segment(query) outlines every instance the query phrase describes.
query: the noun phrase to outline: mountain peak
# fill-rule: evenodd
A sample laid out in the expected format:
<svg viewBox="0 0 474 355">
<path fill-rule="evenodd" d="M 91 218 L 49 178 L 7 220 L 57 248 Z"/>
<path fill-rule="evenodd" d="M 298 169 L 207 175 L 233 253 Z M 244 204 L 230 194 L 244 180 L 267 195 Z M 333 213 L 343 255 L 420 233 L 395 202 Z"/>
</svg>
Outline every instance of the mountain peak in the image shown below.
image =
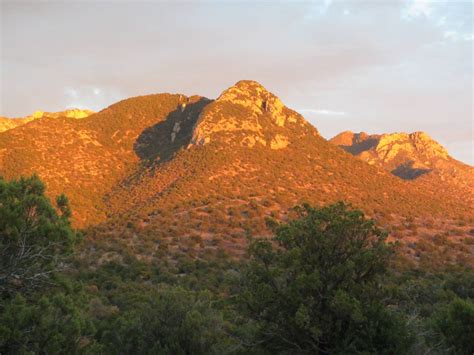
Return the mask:
<svg viewBox="0 0 474 355">
<path fill-rule="evenodd" d="M 222 92 L 222 93 L 216 101 L 221 102 L 230 102 L 230 103 L 243 106 L 251 110 L 254 115 L 261 115 L 268 111 L 273 115 L 275 122 L 278 126 L 284 126 L 286 120 L 283 111 L 285 106 L 277 96 L 265 89 L 265 87 L 255 81 L 249 80 L 241 80 L 234 85 Z"/>
<path fill-rule="evenodd" d="M 370 164 L 375 164 L 381 166 L 390 171 L 395 175 L 405 179 L 413 179 L 432 171 L 442 172 L 443 171 L 456 171 L 464 168 L 453 160 L 449 155 L 448 151 L 440 144 L 430 137 L 427 133 L 420 131 L 409 133 L 401 132 L 369 135 L 363 132 L 356 134 L 347 131 L 339 134 L 329 141 L 334 144 L 339 146 L 348 152 L 364 160 Z"/>
<path fill-rule="evenodd" d="M 249 80 L 242 80 L 224 91 L 215 101 L 207 106 L 201 114 L 194 131 L 192 143 L 199 145 L 207 144 L 212 141 L 220 140 L 229 143 L 233 140 L 237 139 L 240 145 L 250 147 L 257 145 L 267 146 L 273 149 L 283 149 L 289 144 L 289 139 L 285 132 L 292 127 L 305 127 L 309 125 L 300 114 L 286 107 L 277 96 L 267 90 L 258 82 Z"/>
<path fill-rule="evenodd" d="M 237 96 L 241 96 L 247 98 L 256 97 L 264 98 L 271 93 L 267 90 L 264 86 L 257 82 L 252 80 L 241 80 L 236 83 L 232 86 L 222 92 L 218 99 L 219 100 L 231 100 Z"/>
</svg>

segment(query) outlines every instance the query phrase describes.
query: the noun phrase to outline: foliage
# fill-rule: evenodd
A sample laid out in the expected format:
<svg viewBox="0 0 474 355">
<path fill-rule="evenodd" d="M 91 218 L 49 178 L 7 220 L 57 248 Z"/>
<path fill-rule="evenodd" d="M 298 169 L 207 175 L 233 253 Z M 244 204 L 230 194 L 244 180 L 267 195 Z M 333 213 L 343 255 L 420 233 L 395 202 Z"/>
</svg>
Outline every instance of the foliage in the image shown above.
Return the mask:
<svg viewBox="0 0 474 355">
<path fill-rule="evenodd" d="M 49 296 L 44 294 L 34 301 L 28 300 L 19 294 L 7 301 L 0 313 L 0 353 L 5 354 L 45 353 L 50 354 L 70 354 L 88 350 L 92 353 L 101 348 L 94 340 L 95 329 L 92 321 L 83 310 L 84 304 L 79 302 L 80 298 L 76 295 L 60 292 Z"/>
<path fill-rule="evenodd" d="M 265 213 L 260 204 L 258 195 L 248 191 L 241 195 L 231 195 L 240 202 L 230 206 L 220 194 L 211 194 L 201 199 L 163 206 L 159 213 L 163 221 L 177 213 L 179 221 L 147 226 L 137 219 L 111 219 L 110 223 L 87 230 L 84 243 L 75 244 L 77 234 L 68 223 L 71 212 L 65 195 L 57 197 L 55 209 L 44 195 L 44 185 L 34 176 L 9 182 L 0 178 L 0 238 L 1 254 L 0 354 L 55 353 L 74 354 L 183 353 L 358 353 L 420 353 L 439 352 L 465 353 L 472 350 L 471 342 L 474 288 L 474 274 L 469 267 L 454 266 L 444 270 L 427 262 L 401 267 L 402 259 L 395 263 L 389 263 L 395 249 L 386 243 L 385 234 L 361 213 L 341 203 L 318 209 L 305 205 L 287 213 L 288 223 L 274 225 L 275 240 L 258 240 L 247 249 L 251 257 L 229 258 L 223 248 L 233 248 L 240 240 L 233 234 L 222 237 L 215 233 L 212 238 L 198 232 L 206 228 L 220 231 L 218 223 L 244 229 L 248 237 L 264 230 L 260 222 Z M 281 206 L 271 197 L 262 203 L 280 215 Z M 192 235 L 186 234 L 185 223 L 195 223 L 192 219 L 199 220 Z M 289 204 L 293 198 L 282 195 L 277 196 L 281 203 Z M 230 216 L 244 216 L 245 223 L 236 218 L 226 218 Z M 33 257 L 16 260 L 17 255 L 29 255 Z M 414 343 L 407 333 L 407 329 L 416 338 Z M 183 205 L 187 213 L 179 214 Z M 174 191 L 170 199 L 179 197 Z"/>
<path fill-rule="evenodd" d="M 383 278 L 386 274 L 391 248 L 385 244 L 385 236 L 370 220 L 366 220 L 361 212 L 350 210 L 343 202 L 319 210 L 306 205 L 298 209 L 299 218 L 286 224 L 276 226 L 274 244 L 267 240 L 258 240 L 250 247 L 252 261 L 244 277 L 244 285 L 241 301 L 249 319 L 258 324 L 255 342 L 269 350 L 319 353 L 364 352 L 393 353 L 405 350 L 410 341 L 402 320 L 388 308 L 389 304 L 384 299 Z"/>
<path fill-rule="evenodd" d="M 224 323 L 218 311 L 212 307 L 212 295 L 208 292 L 191 292 L 178 287 L 160 287 L 153 290 L 144 290 L 140 295 L 127 293 L 126 297 L 128 305 L 124 306 L 121 313 L 107 322 L 103 322 L 99 336 L 101 341 L 111 353 L 134 354 L 191 354 L 220 353 L 227 346 L 226 341 L 227 337 L 223 330 Z"/>
<path fill-rule="evenodd" d="M 433 327 L 442 334 L 447 345 L 453 349 L 455 353 L 464 354 L 470 354 L 474 353 L 474 302 L 470 299 L 464 300 L 456 297 L 450 304 L 440 309 L 433 317 Z"/>
<path fill-rule="evenodd" d="M 69 222 L 70 212 L 67 199 L 64 195 L 57 198 L 59 214 L 52 206 L 48 198 L 44 196 L 45 188 L 37 176 L 7 182 L 0 178 L 0 293 L 2 298 L 9 297 L 17 292 L 27 293 L 42 286 L 49 281 L 54 272 L 65 267 L 65 257 L 70 251 L 77 236 L 71 228 Z"/>
</svg>

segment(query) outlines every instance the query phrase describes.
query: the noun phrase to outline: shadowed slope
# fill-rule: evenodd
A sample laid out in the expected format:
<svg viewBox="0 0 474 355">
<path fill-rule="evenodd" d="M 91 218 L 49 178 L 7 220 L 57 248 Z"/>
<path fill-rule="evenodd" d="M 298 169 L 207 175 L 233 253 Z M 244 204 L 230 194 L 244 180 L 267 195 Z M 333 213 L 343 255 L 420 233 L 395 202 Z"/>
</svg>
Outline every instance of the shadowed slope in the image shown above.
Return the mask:
<svg viewBox="0 0 474 355">
<path fill-rule="evenodd" d="M 46 183 L 50 197 L 65 192 L 70 198 L 76 224 L 81 226 L 105 220 L 106 211 L 103 202 L 103 195 L 141 161 L 134 149 L 137 140 L 145 130 L 169 119 L 176 120 L 176 111 L 189 99 L 182 95 L 159 94 L 133 98 L 119 102 L 100 112 L 80 120 L 74 120 L 63 118 L 43 118 L 0 134 L 0 174 L 8 178 L 37 173 Z M 189 100 L 199 100 L 198 96 Z"/>
<path fill-rule="evenodd" d="M 202 110 L 211 100 L 199 97 L 192 97 L 183 101 L 176 110 L 169 113 L 166 120 L 160 122 L 144 130 L 137 139 L 134 145 L 134 149 L 136 153 L 140 158 L 150 160 L 158 159 L 162 162 L 171 158 L 180 148 L 187 147 L 191 140 L 194 127 Z"/>
</svg>

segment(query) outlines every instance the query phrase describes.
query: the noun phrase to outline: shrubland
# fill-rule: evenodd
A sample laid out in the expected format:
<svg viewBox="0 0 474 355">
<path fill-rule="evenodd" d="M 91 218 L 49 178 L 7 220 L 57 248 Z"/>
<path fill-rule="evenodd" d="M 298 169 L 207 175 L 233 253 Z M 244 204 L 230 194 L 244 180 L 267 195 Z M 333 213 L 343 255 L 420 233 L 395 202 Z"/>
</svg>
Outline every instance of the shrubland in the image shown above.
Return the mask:
<svg viewBox="0 0 474 355">
<path fill-rule="evenodd" d="M 407 255 L 399 242 L 389 239 L 381 226 L 358 210 L 342 202 L 322 206 L 300 205 L 290 210 L 286 221 L 267 218 L 267 229 L 272 233 L 262 238 L 252 229 L 260 225 L 251 223 L 244 226 L 247 232 L 246 254 L 237 258 L 219 245 L 235 243 L 232 237 L 207 240 L 199 235 L 184 239 L 179 221 L 173 226 L 174 241 L 168 238 L 170 230 L 150 229 L 140 221 L 116 221 L 126 227 L 120 235 L 110 238 L 106 224 L 77 233 L 69 224 L 70 211 L 66 197 L 61 196 L 54 207 L 44 195 L 44 186 L 37 177 L 8 181 L 0 179 L 0 237 L 2 256 L 0 315 L 0 354 L 48 353 L 132 354 L 315 353 L 323 354 L 332 353 L 438 353 L 471 354 L 474 350 L 471 336 L 474 324 L 474 274 L 470 265 L 450 262 L 436 263 L 430 259 L 431 248 L 419 243 L 412 246 L 422 263 Z M 258 204 L 243 204 L 229 212 L 249 216 L 258 211 Z M 204 212 L 210 228 L 228 209 Z M 26 265 L 21 261 L 25 249 L 45 257 L 32 257 Z M 440 235 L 429 244 L 445 246 L 447 242 Z M 44 275 L 33 284 L 30 278 L 38 273 Z"/>
</svg>

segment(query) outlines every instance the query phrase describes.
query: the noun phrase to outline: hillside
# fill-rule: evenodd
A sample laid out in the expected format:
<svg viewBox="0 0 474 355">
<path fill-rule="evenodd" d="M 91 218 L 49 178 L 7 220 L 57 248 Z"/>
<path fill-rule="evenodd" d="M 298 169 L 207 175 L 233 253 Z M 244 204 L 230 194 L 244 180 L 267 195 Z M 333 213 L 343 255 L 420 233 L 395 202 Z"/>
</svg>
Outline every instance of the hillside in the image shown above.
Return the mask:
<svg viewBox="0 0 474 355">
<path fill-rule="evenodd" d="M 124 177 L 126 170 L 139 163 L 140 159 L 134 149 L 138 136 L 147 128 L 163 120 L 178 106 L 182 96 L 163 94 L 125 100 L 102 111 L 80 120 L 73 120 L 62 117 L 55 118 L 45 117 L 0 134 L 0 173 L 7 178 L 36 173 L 46 182 L 51 197 L 63 192 L 69 196 L 72 206 L 75 211 L 74 220 L 80 226 L 92 224 L 105 220 L 105 211 L 103 201 L 104 194 L 120 179 Z"/>
<path fill-rule="evenodd" d="M 388 225 L 402 225 L 405 218 L 423 221 L 432 217 L 445 221 L 461 218 L 465 221 L 473 220 L 469 202 L 428 186 L 422 188 L 356 158 L 328 142 L 298 113 L 288 108 L 273 94 L 254 81 L 241 81 L 226 90 L 214 101 L 202 97 L 165 94 L 150 95 L 123 100 L 102 111 L 80 120 L 43 118 L 0 134 L 0 173 L 8 178 L 36 173 L 46 182 L 50 197 L 63 192 L 70 196 L 75 226 L 98 226 L 91 229 L 91 235 L 123 236 L 129 238 L 128 244 L 138 242 L 145 253 L 153 253 L 158 239 L 163 246 L 171 240 L 194 241 L 194 247 L 203 251 L 221 245 L 224 249 L 239 253 L 247 235 L 268 235 L 265 218 L 288 219 L 295 204 L 305 202 L 321 205 L 340 200 L 348 201 Z M 143 243 L 153 243 L 144 249 Z M 450 222 L 441 228 L 449 228 Z"/>
</svg>

